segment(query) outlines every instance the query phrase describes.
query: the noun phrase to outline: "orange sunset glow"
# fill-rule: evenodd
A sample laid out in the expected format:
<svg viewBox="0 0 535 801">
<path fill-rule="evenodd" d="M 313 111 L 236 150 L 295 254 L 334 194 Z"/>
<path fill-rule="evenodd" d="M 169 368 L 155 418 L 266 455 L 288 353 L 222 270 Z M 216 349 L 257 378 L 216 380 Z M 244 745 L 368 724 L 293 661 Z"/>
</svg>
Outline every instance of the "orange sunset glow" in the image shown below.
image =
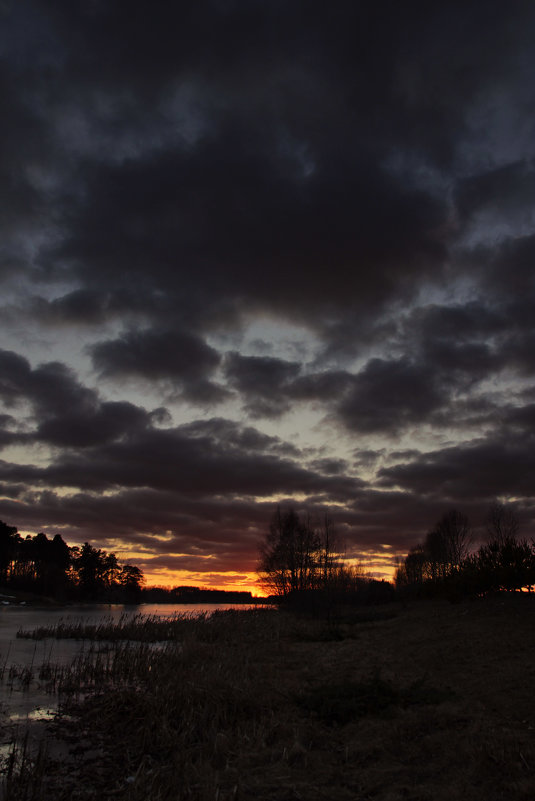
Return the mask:
<svg viewBox="0 0 535 801">
<path fill-rule="evenodd" d="M 184 12 L 181 3 L 145 10 L 143 0 L 130 8 L 105 3 L 0 3 L 4 38 L 0 93 L 10 114 L 3 115 L 0 192 L 6 213 L 0 216 L 0 522 L 49 543 L 89 548 L 73 556 L 83 572 L 95 558 L 104 581 L 136 584 L 134 567 L 143 572 L 147 586 L 179 584 L 260 591 L 256 576 L 260 548 L 277 509 L 294 511 L 317 531 L 330 518 L 348 566 L 357 564 L 371 578 L 389 580 L 450 511 L 466 516 L 473 550 L 489 540 L 488 513 L 497 503 L 511 506 L 519 521 L 518 537 L 535 535 L 535 223 L 532 215 L 535 129 L 528 99 L 532 92 L 532 11 L 524 3 L 516 16 L 506 4 L 482 15 L 471 4 L 407 10 L 402 3 L 379 15 L 372 5 L 341 2 L 335 14 L 320 4 L 207 2 L 207 12 Z M 14 540 L 18 574 L 34 574 L 48 545 Z"/>
</svg>

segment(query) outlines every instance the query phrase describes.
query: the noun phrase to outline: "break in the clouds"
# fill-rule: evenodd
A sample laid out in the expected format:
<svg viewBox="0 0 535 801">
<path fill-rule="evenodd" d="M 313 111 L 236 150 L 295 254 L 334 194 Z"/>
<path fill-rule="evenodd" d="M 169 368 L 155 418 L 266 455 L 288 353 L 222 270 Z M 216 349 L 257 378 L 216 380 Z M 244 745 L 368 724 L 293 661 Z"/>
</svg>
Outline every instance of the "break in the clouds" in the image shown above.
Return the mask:
<svg viewBox="0 0 535 801">
<path fill-rule="evenodd" d="M 384 570 L 385 560 L 413 544 L 445 509 L 459 505 L 478 525 L 494 497 L 515 502 L 528 536 L 534 523 L 531 455 L 535 360 L 535 232 L 533 87 L 535 12 L 530 3 L 438 3 L 322 3 L 311 0 L 148 5 L 22 0 L 0 8 L 0 98 L 5 112 L 0 133 L 0 262 L 2 339 L 0 343 L 0 518 L 21 528 L 59 530 L 76 542 L 86 538 L 130 552 L 155 577 L 216 575 L 253 576 L 257 545 L 276 502 L 291 503 L 318 515 L 330 509 L 351 553 Z"/>
</svg>

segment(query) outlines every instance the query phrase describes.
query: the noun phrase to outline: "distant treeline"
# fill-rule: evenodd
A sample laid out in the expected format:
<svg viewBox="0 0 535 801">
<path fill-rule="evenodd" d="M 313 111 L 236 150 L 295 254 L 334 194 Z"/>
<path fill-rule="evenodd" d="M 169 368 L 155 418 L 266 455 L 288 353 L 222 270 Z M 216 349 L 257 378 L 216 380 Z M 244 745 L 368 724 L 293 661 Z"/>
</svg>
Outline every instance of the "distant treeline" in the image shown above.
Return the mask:
<svg viewBox="0 0 535 801">
<path fill-rule="evenodd" d="M 0 521 L 0 586 L 9 590 L 26 592 L 49 597 L 61 601 L 73 601 L 136 602 L 140 599 L 144 579 L 142 571 L 134 565 L 120 564 L 115 554 L 93 547 L 87 542 L 82 546 L 69 547 L 58 533 L 51 540 L 42 532 L 32 536 L 22 537 L 16 528 Z"/>
<path fill-rule="evenodd" d="M 203 604 L 219 603 L 232 604 L 251 604 L 257 602 L 265 602 L 264 598 L 257 599 L 248 591 L 230 591 L 189 586 L 179 586 L 172 589 L 167 589 L 159 587 L 152 587 L 144 589 L 142 593 L 143 601 L 153 603 Z"/>
<path fill-rule="evenodd" d="M 455 509 L 445 513 L 421 543 L 412 548 L 396 570 L 395 581 L 396 588 L 401 594 L 422 597 L 446 596 L 453 599 L 471 595 L 485 595 L 493 593 L 526 590 L 531 591 L 535 585 L 535 543 L 519 537 L 519 521 L 513 509 L 497 502 L 490 508 L 486 522 L 486 542 L 476 549 L 472 548 L 472 531 L 470 521 L 466 515 Z"/>
</svg>

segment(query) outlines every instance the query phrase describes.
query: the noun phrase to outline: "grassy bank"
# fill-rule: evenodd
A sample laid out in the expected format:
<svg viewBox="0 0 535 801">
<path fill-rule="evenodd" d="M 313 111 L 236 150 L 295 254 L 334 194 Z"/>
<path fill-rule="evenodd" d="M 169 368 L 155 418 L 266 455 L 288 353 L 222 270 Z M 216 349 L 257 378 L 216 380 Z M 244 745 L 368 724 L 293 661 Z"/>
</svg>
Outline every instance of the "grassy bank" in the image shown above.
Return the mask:
<svg viewBox="0 0 535 801">
<path fill-rule="evenodd" d="M 124 799 L 130 801 L 261 799 L 280 801 L 327 799 L 380 799 L 384 801 L 438 801 L 462 798 L 466 801 L 531 801 L 535 796 L 535 637 L 535 598 L 519 595 L 454 605 L 435 602 L 348 612 L 339 621 L 327 623 L 262 609 L 226 612 L 196 621 L 177 619 L 164 647 L 151 645 L 147 621 L 138 621 L 144 642 L 127 645 L 109 632 L 109 650 L 104 655 L 87 654 L 62 675 L 62 714 L 50 727 L 40 752 L 30 758 L 22 743 L 7 768 L 4 784 L 6 799 Z"/>
</svg>

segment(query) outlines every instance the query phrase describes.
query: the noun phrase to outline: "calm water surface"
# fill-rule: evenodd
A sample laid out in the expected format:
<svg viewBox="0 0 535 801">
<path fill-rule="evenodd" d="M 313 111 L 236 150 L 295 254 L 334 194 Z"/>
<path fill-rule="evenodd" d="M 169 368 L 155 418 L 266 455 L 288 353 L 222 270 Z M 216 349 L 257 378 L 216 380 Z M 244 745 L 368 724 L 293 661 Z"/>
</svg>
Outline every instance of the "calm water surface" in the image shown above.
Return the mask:
<svg viewBox="0 0 535 801">
<path fill-rule="evenodd" d="M 0 682 L 0 723 L 21 721 L 44 718 L 53 714 L 57 704 L 57 697 L 45 692 L 44 682 L 38 680 L 39 667 L 46 663 L 64 666 L 70 664 L 77 654 L 90 646 L 89 641 L 47 638 L 42 640 L 18 639 L 16 635 L 19 630 L 32 630 L 39 627 L 55 625 L 61 621 L 75 623 L 98 623 L 111 618 L 118 621 L 123 615 L 133 616 L 138 614 L 171 617 L 179 613 L 191 615 L 212 612 L 218 609 L 247 608 L 241 605 L 207 604 L 202 605 L 164 604 L 120 605 L 97 604 L 62 607 L 50 607 L 44 608 L 16 605 L 0 605 L 0 675 L 3 670 L 3 678 Z M 19 682 L 9 680 L 8 676 L 10 667 L 21 668 L 32 668 L 34 677 L 28 688 L 22 689 Z"/>
</svg>

